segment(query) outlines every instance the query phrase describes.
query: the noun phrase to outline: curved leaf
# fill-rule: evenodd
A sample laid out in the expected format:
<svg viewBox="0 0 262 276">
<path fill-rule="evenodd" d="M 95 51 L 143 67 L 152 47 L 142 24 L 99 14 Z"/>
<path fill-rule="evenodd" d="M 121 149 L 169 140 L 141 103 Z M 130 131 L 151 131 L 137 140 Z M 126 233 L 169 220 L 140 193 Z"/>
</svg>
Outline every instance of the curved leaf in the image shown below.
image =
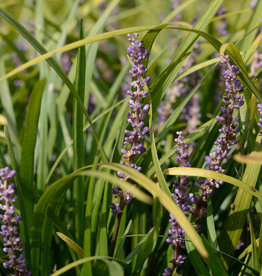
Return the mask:
<svg viewBox="0 0 262 276">
<path fill-rule="evenodd" d="M 180 175 L 193 176 L 206 178 L 210 179 L 221 180 L 225 182 L 229 183 L 237 187 L 241 188 L 250 194 L 260 199 L 262 199 L 262 193 L 257 190 L 253 188 L 250 188 L 246 183 L 239 180 L 230 176 L 220 173 L 205 169 L 194 168 L 190 167 L 174 167 L 165 170 L 165 174 L 170 175 Z"/>
<path fill-rule="evenodd" d="M 71 239 L 62 233 L 58 232 L 56 234 L 71 248 L 77 253 L 79 257 L 83 257 L 83 249 L 75 242 Z"/>
<path fill-rule="evenodd" d="M 236 154 L 233 156 L 234 160 L 236 160 L 238 162 L 248 164 L 255 164 L 262 165 L 262 152 L 253 152 L 247 155 L 244 155 Z"/>
<path fill-rule="evenodd" d="M 33 186 L 34 178 L 34 156 L 38 130 L 38 124 L 40 112 L 42 96 L 44 89 L 46 81 L 45 80 L 41 80 L 37 82 L 30 97 L 27 109 L 24 135 L 23 139 L 21 157 L 19 175 L 19 180 L 17 184 L 18 196 L 19 194 L 18 200 L 21 207 L 21 214 L 23 218 L 24 223 L 25 245 L 25 250 L 27 257 L 29 257 L 30 233 L 32 219 L 34 200 Z"/>
<path fill-rule="evenodd" d="M 127 267 L 127 265 L 123 262 L 121 262 L 117 259 L 111 257 L 105 256 L 92 256 L 94 257 L 90 257 L 84 258 L 69 264 L 53 273 L 49 276 L 56 276 L 60 275 L 73 268 L 87 262 L 98 260 L 106 261 L 107 260 L 116 261 L 113 263 L 120 263 L 122 266 Z M 109 262 L 105 262 L 108 266 L 108 268 L 112 270 L 112 268 L 114 268 L 116 273 L 117 272 L 121 274 L 114 274 L 116 275 L 122 275 L 123 272 L 122 267 L 120 271 L 120 266 L 114 265 L 113 267 L 108 265 L 108 263 Z M 112 275 L 114 275 L 113 274 L 109 274 Z"/>
</svg>

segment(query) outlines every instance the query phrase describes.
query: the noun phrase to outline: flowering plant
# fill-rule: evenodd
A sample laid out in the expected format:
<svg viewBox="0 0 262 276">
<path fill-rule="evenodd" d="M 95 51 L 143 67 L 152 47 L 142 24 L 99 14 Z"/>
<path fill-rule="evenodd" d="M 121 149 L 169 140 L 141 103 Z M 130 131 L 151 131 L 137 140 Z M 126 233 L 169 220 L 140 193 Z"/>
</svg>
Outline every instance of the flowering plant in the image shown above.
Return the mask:
<svg viewBox="0 0 262 276">
<path fill-rule="evenodd" d="M 225 1 L 221 0 L 199 1 L 192 0 L 86 1 L 79 0 L 31 1 L 4 1 L 0 2 L 1 31 L 0 36 L 0 225 L 0 275 L 78 275 L 82 276 L 111 275 L 257 275 L 261 274 L 261 190 L 262 108 L 261 81 L 262 72 L 261 19 L 262 1 Z"/>
</svg>

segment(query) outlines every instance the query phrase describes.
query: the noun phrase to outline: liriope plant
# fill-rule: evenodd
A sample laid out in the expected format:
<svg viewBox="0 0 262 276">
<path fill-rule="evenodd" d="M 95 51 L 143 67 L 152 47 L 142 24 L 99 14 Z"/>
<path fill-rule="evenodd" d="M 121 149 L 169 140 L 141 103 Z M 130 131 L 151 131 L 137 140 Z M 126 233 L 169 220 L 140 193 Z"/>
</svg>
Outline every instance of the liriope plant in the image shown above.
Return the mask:
<svg viewBox="0 0 262 276">
<path fill-rule="evenodd" d="M 1 32 L 0 86 L 1 92 L 0 115 L 0 135 L 2 192 L 1 213 L 2 275 L 47 275 L 243 275 L 247 273 L 258 276 L 261 271 L 261 190 L 260 186 L 261 146 L 261 15 L 262 1 L 244 1 L 241 5 L 234 1 L 213 0 L 209 1 L 118 1 L 55 1 L 3 2 L 0 6 L 1 23 L 4 27 Z M 15 184 L 6 184 L 12 176 Z"/>
</svg>

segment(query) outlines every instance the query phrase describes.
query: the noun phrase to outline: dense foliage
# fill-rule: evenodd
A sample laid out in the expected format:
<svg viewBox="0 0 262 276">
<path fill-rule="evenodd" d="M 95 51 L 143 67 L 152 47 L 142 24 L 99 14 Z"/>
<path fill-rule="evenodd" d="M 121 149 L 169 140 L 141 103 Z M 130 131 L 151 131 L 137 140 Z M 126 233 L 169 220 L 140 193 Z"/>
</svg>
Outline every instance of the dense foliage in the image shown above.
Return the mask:
<svg viewBox="0 0 262 276">
<path fill-rule="evenodd" d="M 94 0 L 37 0 L 2 0 L 0 4 L 1 31 L 0 54 L 0 211 L 1 229 L 0 234 L 2 275 L 210 275 L 262 275 L 262 191 L 260 169 L 262 162 L 262 95 L 261 90 L 262 40 L 262 1 L 184 0 L 114 0 L 110 1 Z"/>
</svg>

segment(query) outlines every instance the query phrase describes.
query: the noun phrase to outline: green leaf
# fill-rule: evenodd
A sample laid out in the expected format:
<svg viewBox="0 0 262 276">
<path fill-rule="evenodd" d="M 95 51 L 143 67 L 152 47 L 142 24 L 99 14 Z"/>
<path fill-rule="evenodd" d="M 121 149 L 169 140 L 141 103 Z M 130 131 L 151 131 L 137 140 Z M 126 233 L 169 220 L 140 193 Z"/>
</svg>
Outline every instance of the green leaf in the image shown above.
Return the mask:
<svg viewBox="0 0 262 276">
<path fill-rule="evenodd" d="M 189 167 L 174 167 L 165 170 L 165 174 L 170 175 L 181 175 L 194 176 L 213 179 L 217 180 L 221 180 L 224 182 L 230 183 L 231 184 L 242 189 L 243 189 L 243 191 L 250 196 L 254 196 L 260 199 L 262 199 L 262 193 L 261 193 L 254 188 L 250 188 L 250 182 L 244 177 L 242 181 L 227 175 L 209 170 Z M 252 183 L 254 183 L 255 176 L 257 175 L 258 168 L 253 167 L 253 169 L 249 168 L 250 172 L 249 171 L 251 177 L 251 171 L 256 172 L 256 173 L 252 179 Z"/>
<path fill-rule="evenodd" d="M 80 106 L 74 98 L 73 123 L 73 156 L 74 160 L 73 165 L 75 170 L 84 166 L 84 138 L 83 131 L 84 119 L 82 111 Z M 75 213 L 76 235 L 76 239 L 82 244 L 83 239 L 84 227 L 84 208 L 85 194 L 84 189 L 85 191 L 84 183 L 82 178 L 77 178 L 74 187 L 75 206 L 76 210 Z M 76 85 L 77 89 L 76 89 L 83 104 L 84 103 L 85 85 L 86 61 L 85 48 L 84 46 L 79 48 L 78 53 L 77 62 Z M 83 21 L 80 22 L 80 38 L 84 37 L 83 36 Z"/>
<path fill-rule="evenodd" d="M 244 257 L 252 252 L 252 244 L 249 244 L 241 253 L 238 257 L 239 260 L 243 259 Z M 256 245 L 259 246 L 259 239 L 256 239 Z"/>
<path fill-rule="evenodd" d="M 203 235 L 202 237 L 205 245 L 208 250 L 210 258 L 209 256 L 207 263 L 211 271 L 212 271 L 212 275 L 218 275 L 227 276 L 228 274 L 222 264 L 222 262 L 218 251 L 214 250 L 208 242 L 206 238 Z"/>
<path fill-rule="evenodd" d="M 126 181 L 122 181 L 119 177 L 110 175 L 110 174 L 100 171 L 86 170 L 84 171 L 83 169 L 87 168 L 85 167 L 79 170 L 79 171 L 72 174 L 71 175 L 72 177 L 81 175 L 92 176 L 101 179 L 107 180 L 116 185 L 123 190 L 128 190 L 131 194 L 135 195 L 136 199 L 147 204 L 153 204 L 153 199 L 133 185 Z M 108 167 L 110 168 L 112 167 L 108 164 Z M 107 165 L 102 165 L 106 168 Z"/>
<path fill-rule="evenodd" d="M 7 146 L 8 148 L 8 152 L 11 160 L 12 168 L 16 171 L 18 171 L 18 167 L 16 162 L 15 155 L 13 150 L 13 146 L 11 141 L 9 133 L 9 129 L 8 126 L 5 126 L 4 131 L 6 139 Z M 15 181 L 16 183 L 20 180 L 19 179 L 16 174 L 15 177 Z M 20 185 L 19 183 L 18 186 Z"/>
<path fill-rule="evenodd" d="M 42 95 L 45 86 L 46 80 L 40 80 L 35 85 L 28 104 L 26 115 L 25 128 L 22 146 L 21 158 L 19 176 L 19 182 L 17 183 L 18 199 L 19 204 L 21 207 L 21 214 L 23 218 L 23 223 L 25 238 L 25 248 L 26 256 L 29 257 L 30 247 L 30 231 L 32 223 L 32 218 L 34 202 L 34 194 L 33 190 L 34 178 L 34 155 L 38 129 L 38 124 L 41 105 Z"/>
<path fill-rule="evenodd" d="M 213 249 L 219 250 L 219 248 L 217 240 L 217 236 L 215 226 L 215 220 L 214 220 L 212 204 L 211 200 L 209 200 L 207 204 L 207 219 L 206 217 L 207 223 L 207 228 L 208 240 L 210 244 Z"/>
<path fill-rule="evenodd" d="M 182 61 L 184 60 L 188 53 L 193 47 L 194 42 L 196 41 L 199 35 L 203 36 L 206 39 L 217 49 L 221 44 L 220 42 L 210 35 L 201 31 L 205 30 L 211 20 L 223 2 L 223 0 L 212 0 L 206 10 L 198 20 L 195 25 L 196 31 L 188 28 L 183 28 L 167 26 L 167 28 L 177 29 L 188 31 L 190 32 L 188 36 L 183 41 L 174 53 L 174 57 L 171 61 L 170 65 L 163 71 L 155 82 L 151 85 L 152 91 L 152 100 L 153 110 L 154 112 L 159 104 L 161 99 L 167 88 L 171 85 L 179 71 L 182 66 Z"/>
<path fill-rule="evenodd" d="M 80 47 L 86 45 L 99 41 L 109 39 L 118 36 L 126 35 L 129 33 L 146 31 L 157 28 L 162 29 L 168 26 L 168 24 L 160 25 L 156 26 L 152 26 L 134 27 L 122 29 L 100 34 L 77 41 L 66 45 L 60 48 L 47 52 L 30 34 L 26 31 L 22 25 L 21 25 L 13 18 L 2 9 L 0 7 L 0 15 L 16 28 L 36 49 L 42 55 L 22 65 L 11 71 L 7 74 L 1 77 L 0 78 L 0 82 L 8 78 L 44 60 L 46 60 L 58 73 L 62 80 L 66 80 L 66 84 L 71 91 L 71 85 L 68 80 L 65 74 L 61 71 L 61 67 L 58 71 L 59 66 L 56 64 L 55 66 L 55 61 L 52 57 L 57 54 L 72 50 Z"/>
<path fill-rule="evenodd" d="M 133 263 L 132 261 L 133 267 L 132 271 L 135 275 L 135 273 L 139 273 L 142 270 L 143 266 L 143 265 L 147 258 L 150 256 L 154 249 L 156 245 L 158 236 L 157 230 L 154 228 L 152 228 L 143 240 L 144 241 L 137 254 Z"/>
<path fill-rule="evenodd" d="M 257 240 L 258 251 L 259 261 L 260 265 L 262 262 L 262 224 L 260 224 L 259 238 Z"/>
<path fill-rule="evenodd" d="M 46 180 L 46 184 L 48 184 L 55 170 L 61 161 L 64 156 L 73 144 L 73 140 L 72 139 L 69 143 L 63 150 L 57 158 L 49 172 L 49 173 Z M 95 118 L 92 121 L 93 124 L 106 115 L 114 109 L 119 105 L 123 104 L 123 102 L 126 102 L 126 106 L 128 104 L 126 100 L 126 99 L 123 100 L 115 104 L 100 114 Z M 86 131 L 90 125 L 88 122 L 83 129 L 82 132 Z M 123 109 L 126 110 L 126 108 Z"/>
<path fill-rule="evenodd" d="M 154 129 L 152 123 L 153 120 L 152 115 L 152 104 L 150 95 L 148 96 L 149 100 L 150 107 L 149 112 L 149 126 L 150 138 L 150 142 L 152 158 L 155 170 L 160 186 L 164 192 L 170 196 L 171 196 L 171 193 L 166 182 L 160 165 L 158 157 L 157 152 L 154 135 Z"/>
<path fill-rule="evenodd" d="M 155 229 L 159 229 L 159 227 L 160 227 L 163 215 L 163 209 L 161 204 L 158 198 L 156 197 L 154 198 L 153 209 L 153 217 L 154 225 Z"/>
<path fill-rule="evenodd" d="M 245 155 L 235 154 L 233 157 L 235 161 L 246 164 L 253 164 L 262 165 L 262 153 L 260 152 L 252 152 L 251 154 Z"/>
<path fill-rule="evenodd" d="M 116 244 L 116 248 L 117 248 L 116 252 L 114 256 L 117 259 L 121 258 L 120 257 L 121 252 L 123 251 L 124 245 L 125 242 L 131 226 L 132 224 L 132 220 L 130 220 L 125 230 L 125 232 L 124 232 L 122 237 L 121 238 L 121 242 L 120 240 L 119 244 L 120 245 Z"/>
<path fill-rule="evenodd" d="M 190 242 L 186 236 L 185 237 L 185 243 L 187 252 L 194 269 L 198 276 L 199 275 L 208 276 L 210 275 L 207 268 L 204 263 L 200 255 L 194 246 L 191 241 Z"/>
<path fill-rule="evenodd" d="M 234 64 L 240 69 L 240 73 L 239 75 L 242 81 L 245 85 L 248 88 L 253 92 L 260 102 L 261 100 L 262 102 L 262 97 L 257 88 L 253 82 L 248 75 L 247 72 L 245 65 L 237 48 L 234 44 L 231 43 L 226 45 L 226 54 L 229 54 Z M 192 29 L 191 32 L 194 32 L 200 35 L 206 39 L 217 51 L 220 51 L 221 46 L 222 46 L 221 42 L 209 34 L 201 31 Z M 183 30 L 187 30 L 189 31 L 190 30 L 186 28 L 172 27 L 168 27 L 170 28 Z"/>
<path fill-rule="evenodd" d="M 184 72 L 176 78 L 176 82 L 177 81 L 197 71 L 208 66 L 219 63 L 221 60 L 221 58 L 214 58 L 209 60 L 208 60 L 193 66 L 186 71 Z"/>
<path fill-rule="evenodd" d="M 102 260 L 106 263 L 109 273 L 110 276 L 116 276 L 114 275 L 124 276 L 124 271 L 122 267 L 119 263 L 115 261 L 112 261 Z"/>
<path fill-rule="evenodd" d="M 250 214 L 251 213 L 248 213 L 248 217 L 250 233 L 250 237 L 252 249 L 252 257 L 251 255 L 252 260 L 251 262 L 252 266 L 255 270 L 259 270 L 260 264 L 259 266 L 259 262 L 258 247 L 256 241 L 255 232 L 252 221 Z"/>
<path fill-rule="evenodd" d="M 77 253 L 79 257 L 82 257 L 83 255 L 83 250 L 78 244 L 68 237 L 62 233 L 58 232 L 56 234 L 71 248 Z"/>
<path fill-rule="evenodd" d="M 108 259 L 116 262 L 121 264 L 123 266 L 128 268 L 126 264 L 125 263 L 120 261 L 117 259 L 105 256 L 92 256 L 94 257 L 90 257 L 84 258 L 69 264 L 58 270 L 50 275 L 51 276 L 56 276 L 61 275 L 67 271 L 70 270 L 75 267 L 85 263 L 97 260 L 101 260 L 103 261 Z M 120 266 L 119 266 L 113 265 L 115 266 L 108 266 L 109 270 L 112 273 L 115 268 L 117 273 L 118 271 L 120 274 L 118 275 L 123 275 L 123 272 L 122 267 L 120 271 Z M 105 263 L 108 264 L 107 260 Z M 113 274 L 109 274 L 112 275 L 114 275 Z M 117 275 L 119 274 L 114 274 L 116 275 Z"/>
</svg>

